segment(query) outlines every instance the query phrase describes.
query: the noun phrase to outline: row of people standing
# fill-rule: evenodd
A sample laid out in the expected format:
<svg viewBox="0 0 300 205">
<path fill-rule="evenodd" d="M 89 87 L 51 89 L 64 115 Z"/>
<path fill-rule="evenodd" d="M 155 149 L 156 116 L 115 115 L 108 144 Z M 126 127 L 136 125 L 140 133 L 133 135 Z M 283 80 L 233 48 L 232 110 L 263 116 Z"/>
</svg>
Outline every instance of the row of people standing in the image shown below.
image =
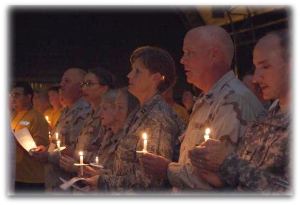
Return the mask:
<svg viewBox="0 0 300 205">
<path fill-rule="evenodd" d="M 129 83 L 127 96 L 134 95 L 138 102 L 138 106 L 129 113 L 129 97 L 127 97 L 127 113 L 122 115 L 118 111 L 111 122 L 117 123 L 119 118 L 125 123 L 117 129 L 113 126 L 103 125 L 108 117 L 104 115 L 97 123 L 92 114 L 96 107 L 87 99 L 88 94 L 84 95 L 89 104 L 82 99 L 80 84 L 83 80 L 82 86 L 93 88 L 93 85 L 108 87 L 105 92 L 109 95 L 108 83 L 103 83 L 100 77 L 93 73 L 89 77 L 81 69 L 73 68 L 66 71 L 61 81 L 61 87 L 66 106 L 55 129 L 63 139 L 67 149 L 61 152 L 46 151 L 47 143 L 37 143 L 41 145 L 34 153 L 34 158 L 48 164 L 53 168 L 48 175 L 53 177 L 46 182 L 51 182 L 50 189 L 56 189 L 59 183 L 59 177 L 69 178 L 76 175 L 73 165 L 78 159 L 78 150 L 83 148 L 86 153 L 90 148 L 92 155 L 85 162 L 91 161 L 97 154 L 108 153 L 110 164 L 106 166 L 104 161 L 104 170 L 96 170 L 90 167 L 86 167 L 86 171 L 91 177 L 86 180 L 91 187 L 97 187 L 102 191 L 130 191 L 167 190 L 171 187 L 181 190 L 209 190 L 224 186 L 225 178 L 220 178 L 217 170 L 214 166 L 215 160 L 208 161 L 204 156 L 209 156 L 210 150 L 205 149 L 205 145 L 213 144 L 212 146 L 222 145 L 227 152 L 223 156 L 235 152 L 248 136 L 244 136 L 248 123 L 263 118 L 264 111 L 263 107 L 255 95 L 236 78 L 230 68 L 233 55 L 233 44 L 229 35 L 224 29 L 216 26 L 204 26 L 193 29 L 186 34 L 183 47 L 184 54 L 181 61 L 184 65 L 188 81 L 203 91 L 195 103 L 187 128 L 183 133 L 185 124 L 163 99 L 161 93 L 168 90 L 175 83 L 175 65 L 171 56 L 163 49 L 148 46 L 139 48 L 134 51 L 130 59 L 132 70 L 128 75 Z M 258 170 L 254 179 L 247 178 L 248 182 L 255 180 L 257 187 L 244 185 L 245 190 L 277 190 L 272 186 L 263 186 L 256 181 L 266 180 L 260 172 L 268 172 L 285 182 L 287 164 L 282 161 L 288 152 L 283 148 L 269 156 L 278 159 L 275 164 L 264 158 L 258 164 L 240 155 L 234 159 L 245 161 Z M 278 89 L 277 84 L 288 86 L 279 82 L 268 83 L 263 80 L 259 82 L 265 92 L 269 89 Z M 148 132 L 148 152 L 140 154 L 135 151 L 143 149 L 142 132 Z M 214 140 L 204 141 L 203 135 L 208 127 L 212 130 L 211 136 Z M 260 143 L 261 149 L 266 151 L 265 155 L 268 155 L 269 146 L 274 144 Z M 279 93 L 271 96 L 263 96 L 267 99 L 275 99 L 280 98 Z M 106 143 L 112 145 L 107 153 L 104 149 Z M 105 94 L 101 93 L 101 102 L 97 101 L 96 105 L 102 104 Z M 274 42 L 278 42 L 279 34 L 273 34 Z M 284 126 L 283 133 L 287 132 L 289 120 Z M 282 67 L 281 74 L 287 74 L 286 67 Z M 91 96 L 95 97 L 97 91 L 91 91 Z M 259 134 L 255 137 L 260 140 L 263 136 Z M 281 58 L 282 53 L 276 53 L 277 57 Z M 250 144 L 249 148 L 253 148 L 257 144 Z M 281 44 L 277 43 L 278 49 L 282 49 Z M 113 105 L 117 107 L 117 97 Z"/>
</svg>

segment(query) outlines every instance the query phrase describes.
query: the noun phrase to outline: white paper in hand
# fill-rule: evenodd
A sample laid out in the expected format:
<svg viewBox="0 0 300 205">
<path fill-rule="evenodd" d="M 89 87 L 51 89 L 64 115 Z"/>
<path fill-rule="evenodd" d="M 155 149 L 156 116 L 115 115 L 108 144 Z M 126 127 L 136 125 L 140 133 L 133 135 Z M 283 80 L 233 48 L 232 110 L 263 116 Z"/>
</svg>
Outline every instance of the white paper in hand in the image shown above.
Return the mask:
<svg viewBox="0 0 300 205">
<path fill-rule="evenodd" d="M 81 188 L 74 184 L 76 183 L 76 182 L 81 180 L 85 180 L 85 178 L 75 177 L 71 179 L 68 181 L 60 177 L 58 178 L 64 183 L 60 185 L 60 188 L 63 190 L 69 189 L 71 186 L 77 190 L 82 191 L 87 191 L 89 190 L 89 186 L 88 185 L 84 187 Z"/>
<path fill-rule="evenodd" d="M 17 140 L 22 147 L 29 152 L 30 150 L 35 148 L 37 147 L 35 142 L 32 137 L 27 127 L 23 128 L 15 132 L 14 131 L 14 135 Z"/>
</svg>

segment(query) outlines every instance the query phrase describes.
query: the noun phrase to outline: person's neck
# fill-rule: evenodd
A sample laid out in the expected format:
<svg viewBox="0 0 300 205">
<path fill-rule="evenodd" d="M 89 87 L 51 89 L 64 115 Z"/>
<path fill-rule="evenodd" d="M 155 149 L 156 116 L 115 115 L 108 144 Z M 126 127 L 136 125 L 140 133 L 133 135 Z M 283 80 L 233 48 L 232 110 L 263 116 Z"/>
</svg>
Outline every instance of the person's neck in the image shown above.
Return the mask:
<svg viewBox="0 0 300 205">
<path fill-rule="evenodd" d="M 18 113 L 21 112 L 27 111 L 31 109 L 32 107 L 32 105 L 26 105 L 24 106 L 18 110 L 17 111 Z"/>
<path fill-rule="evenodd" d="M 101 102 L 101 97 L 96 99 L 95 99 L 92 101 L 90 103 L 91 106 L 94 111 L 100 106 Z"/>
<path fill-rule="evenodd" d="M 59 110 L 63 107 L 59 104 L 57 104 L 53 106 L 52 104 L 53 110 Z"/>
<path fill-rule="evenodd" d="M 115 134 L 120 130 L 120 126 L 117 124 L 115 124 L 110 127 L 113 133 L 114 134 Z"/>
<path fill-rule="evenodd" d="M 78 98 L 74 98 L 67 101 L 66 102 L 66 107 L 70 108 L 71 107 L 81 98 L 79 96 Z"/>
<path fill-rule="evenodd" d="M 175 103 L 175 101 L 171 98 L 172 99 L 168 98 L 165 98 L 165 101 L 171 106 L 173 106 Z"/>
<path fill-rule="evenodd" d="M 138 100 L 139 100 L 140 106 L 142 106 L 157 93 L 157 91 L 153 89 L 154 90 L 148 91 L 150 92 L 145 92 L 139 96 L 137 96 Z"/>
<path fill-rule="evenodd" d="M 44 113 L 50 106 L 50 104 L 44 104 L 46 105 L 42 105 L 41 109 L 41 113 Z"/>
<path fill-rule="evenodd" d="M 207 94 L 218 81 L 229 71 L 229 69 L 219 68 L 221 69 L 212 68 L 210 75 L 206 78 L 205 79 L 201 79 L 202 84 L 201 87 L 198 87 L 205 93 L 203 94 Z"/>
<path fill-rule="evenodd" d="M 280 111 L 284 113 L 288 112 L 289 111 L 290 101 L 290 95 L 289 91 L 285 93 L 284 96 L 280 97 L 279 100 Z"/>
</svg>

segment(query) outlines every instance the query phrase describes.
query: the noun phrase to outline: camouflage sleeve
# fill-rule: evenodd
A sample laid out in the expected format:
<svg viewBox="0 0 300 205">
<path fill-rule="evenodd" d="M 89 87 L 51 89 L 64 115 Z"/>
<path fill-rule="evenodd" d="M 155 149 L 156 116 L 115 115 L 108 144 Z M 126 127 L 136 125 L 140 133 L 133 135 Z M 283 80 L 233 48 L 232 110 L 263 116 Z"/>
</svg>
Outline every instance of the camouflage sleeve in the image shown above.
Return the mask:
<svg viewBox="0 0 300 205">
<path fill-rule="evenodd" d="M 234 95 L 230 95 L 217 109 L 212 115 L 212 122 L 211 120 L 212 128 L 212 134 L 214 138 L 221 139 L 225 139 L 230 141 L 232 145 L 236 145 L 238 142 L 241 136 L 243 136 L 247 123 L 247 121 L 255 119 L 255 116 L 250 116 L 253 111 L 249 108 L 248 103 L 244 102 L 244 100 L 238 96 Z"/>
<path fill-rule="evenodd" d="M 251 191 L 261 191 L 280 192 L 288 190 L 289 185 L 288 181 L 284 177 L 276 176 L 265 170 L 259 169 L 255 167 L 245 160 L 239 158 L 236 154 L 232 153 L 229 157 L 227 157 L 220 168 L 220 176 L 223 182 L 224 182 L 230 186 L 235 187 L 239 186 L 240 188 Z"/>
<path fill-rule="evenodd" d="M 75 118 L 73 123 L 72 126 L 69 127 L 70 130 L 68 132 L 70 136 L 68 137 L 69 141 L 68 144 L 73 145 L 75 150 L 75 148 L 77 141 L 77 140 L 80 135 L 81 131 L 84 127 L 85 120 L 88 116 L 90 111 L 89 109 L 85 109 L 84 111 L 78 113 Z"/>
</svg>

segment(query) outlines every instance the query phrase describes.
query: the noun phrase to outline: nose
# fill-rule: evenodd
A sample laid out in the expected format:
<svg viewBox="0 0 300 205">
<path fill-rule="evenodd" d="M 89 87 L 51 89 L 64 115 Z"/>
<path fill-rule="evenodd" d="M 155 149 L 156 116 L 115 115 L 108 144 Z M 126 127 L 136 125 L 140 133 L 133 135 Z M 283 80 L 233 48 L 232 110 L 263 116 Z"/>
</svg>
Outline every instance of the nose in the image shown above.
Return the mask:
<svg viewBox="0 0 300 205">
<path fill-rule="evenodd" d="M 262 78 L 262 71 L 259 70 L 261 69 L 255 69 L 255 71 L 253 75 L 252 82 L 253 83 L 257 83 L 261 82 Z"/>
<path fill-rule="evenodd" d="M 62 80 L 60 83 L 60 87 L 62 88 L 64 86 L 64 82 Z"/>
<path fill-rule="evenodd" d="M 132 72 L 132 70 L 127 74 L 127 78 L 130 80 L 132 77 L 133 70 Z"/>
<path fill-rule="evenodd" d="M 183 64 L 185 64 L 185 56 L 183 54 L 180 60 L 180 63 Z"/>
</svg>

